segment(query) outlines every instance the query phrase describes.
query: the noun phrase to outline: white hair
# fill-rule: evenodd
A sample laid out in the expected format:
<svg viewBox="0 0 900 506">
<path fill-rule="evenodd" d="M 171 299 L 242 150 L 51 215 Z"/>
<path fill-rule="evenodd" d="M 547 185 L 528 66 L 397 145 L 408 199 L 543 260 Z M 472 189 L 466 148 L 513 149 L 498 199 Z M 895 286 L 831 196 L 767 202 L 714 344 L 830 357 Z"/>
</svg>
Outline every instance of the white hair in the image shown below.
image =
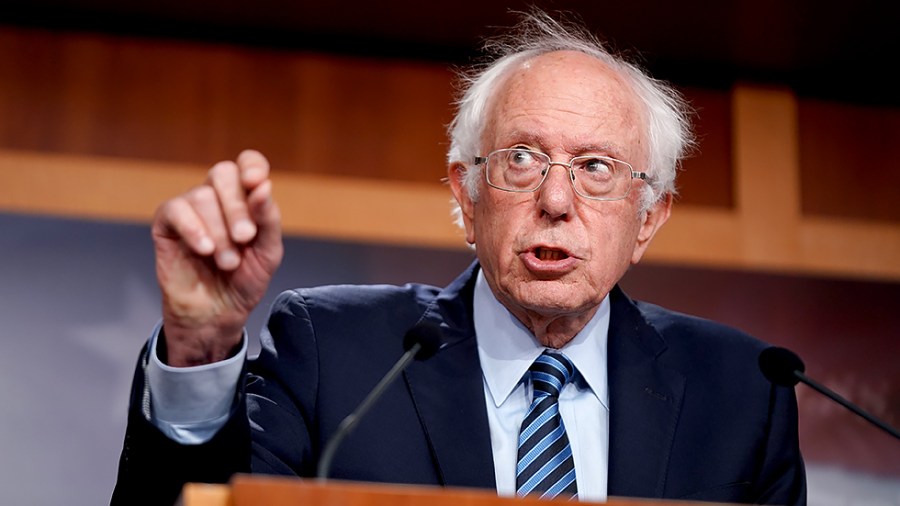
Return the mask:
<svg viewBox="0 0 900 506">
<path fill-rule="evenodd" d="M 460 75 L 461 97 L 456 103 L 457 113 L 449 126 L 450 146 L 447 157 L 450 164 L 461 163 L 466 167 L 463 183 L 473 201 L 478 199 L 479 180 L 482 176 L 481 167 L 473 164 L 474 158 L 481 155 L 481 144 L 491 99 L 503 85 L 505 76 L 523 63 L 543 54 L 558 51 L 577 51 L 597 59 L 621 75 L 630 86 L 645 108 L 646 128 L 644 134 L 649 146 L 649 158 L 645 172 L 650 176 L 641 199 L 641 212 L 646 211 L 656 202 L 676 193 L 675 181 L 678 165 L 693 142 L 690 124 L 690 108 L 678 92 L 668 84 L 654 79 L 637 66 L 608 51 L 600 41 L 581 26 L 558 21 L 540 10 L 523 15 L 523 21 L 508 34 L 486 41 L 485 52 L 495 56 L 491 62 Z M 458 224 L 462 225 L 460 206 L 455 202 L 454 215 Z"/>
</svg>

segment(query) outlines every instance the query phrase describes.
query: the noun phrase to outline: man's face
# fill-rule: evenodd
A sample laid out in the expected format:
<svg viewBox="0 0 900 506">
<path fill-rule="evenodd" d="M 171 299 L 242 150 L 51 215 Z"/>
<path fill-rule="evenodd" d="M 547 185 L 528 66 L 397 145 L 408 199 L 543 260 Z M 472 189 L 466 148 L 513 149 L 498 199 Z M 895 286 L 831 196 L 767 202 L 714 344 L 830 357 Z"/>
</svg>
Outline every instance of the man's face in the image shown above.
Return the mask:
<svg viewBox="0 0 900 506">
<path fill-rule="evenodd" d="M 533 193 L 511 193 L 487 186 L 482 177 L 478 201 L 472 202 L 456 182 L 460 167 L 451 167 L 454 191 L 462 207 L 468 241 L 474 244 L 487 281 L 497 298 L 520 319 L 525 315 L 553 318 L 557 316 L 591 314 L 631 264 L 638 261 L 657 228 L 668 215 L 668 202 L 658 205 L 649 214 L 641 213 L 639 205 L 644 183 L 636 179 L 627 198 L 619 201 L 594 201 L 576 195 L 565 168 L 553 165 L 541 188 Z M 482 155 L 501 148 L 523 147 L 546 153 L 554 161 L 567 163 L 574 156 L 599 153 L 628 162 L 638 171 L 646 171 L 647 149 L 644 133 L 646 122 L 642 107 L 624 81 L 599 61 L 577 52 L 554 52 L 534 58 L 511 74 L 492 102 L 482 144 Z"/>
</svg>

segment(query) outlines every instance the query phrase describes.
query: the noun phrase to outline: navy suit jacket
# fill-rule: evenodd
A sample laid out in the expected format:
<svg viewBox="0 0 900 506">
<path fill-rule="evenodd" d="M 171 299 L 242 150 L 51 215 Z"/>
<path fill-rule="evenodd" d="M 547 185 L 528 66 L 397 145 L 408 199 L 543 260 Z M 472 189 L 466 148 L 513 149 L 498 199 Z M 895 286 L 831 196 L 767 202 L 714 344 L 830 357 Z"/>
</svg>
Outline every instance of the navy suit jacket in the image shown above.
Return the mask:
<svg viewBox="0 0 900 506">
<path fill-rule="evenodd" d="M 237 471 L 314 477 L 320 453 L 339 425 L 403 353 L 403 336 L 421 317 L 441 326 L 445 347 L 428 360 L 413 362 L 345 440 L 335 456 L 330 477 L 344 480 L 496 488 L 482 377 L 471 310 L 476 264 L 444 289 L 412 284 L 403 286 L 332 286 L 284 292 L 273 306 L 259 357 L 248 362 L 229 423 L 208 443 L 189 447 L 172 442 L 146 420 L 150 402 L 143 376 L 147 349 L 138 363 L 127 430 L 112 504 L 171 503 L 186 481 L 224 482 Z M 805 504 L 805 473 L 798 446 L 796 400 L 793 389 L 772 386 L 758 370 L 758 354 L 767 345 L 732 328 L 631 300 L 617 287 L 611 293 L 608 365 L 610 400 L 608 495 L 777 504 Z"/>
</svg>

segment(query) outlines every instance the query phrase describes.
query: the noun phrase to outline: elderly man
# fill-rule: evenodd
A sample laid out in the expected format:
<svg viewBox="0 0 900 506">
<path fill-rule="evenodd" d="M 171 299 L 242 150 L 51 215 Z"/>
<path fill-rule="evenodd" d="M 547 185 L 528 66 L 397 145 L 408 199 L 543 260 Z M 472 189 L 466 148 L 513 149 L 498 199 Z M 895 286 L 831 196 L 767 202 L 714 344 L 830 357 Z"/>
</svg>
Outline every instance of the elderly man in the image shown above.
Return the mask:
<svg viewBox="0 0 900 506">
<path fill-rule="evenodd" d="M 675 170 L 690 135 L 678 94 L 607 52 L 589 36 L 537 14 L 524 21 L 523 38 L 501 47 L 501 58 L 471 77 L 453 124 L 448 174 L 467 241 L 476 247 L 478 261 L 445 289 L 413 284 L 400 287 L 325 287 L 284 292 L 273 306 L 259 358 L 246 360 L 246 317 L 259 302 L 283 255 L 277 206 L 272 200 L 267 159 L 253 150 L 211 168 L 207 182 L 162 205 L 153 223 L 158 278 L 163 294 L 163 319 L 139 362 L 118 483 L 112 502 L 172 501 L 185 481 L 225 481 L 234 471 L 313 476 L 323 449 L 339 425 L 403 351 L 403 335 L 420 320 L 439 325 L 443 347 L 434 357 L 413 364 L 376 405 L 336 454 L 330 475 L 338 479 L 491 488 L 504 495 L 576 496 L 583 500 L 602 500 L 611 495 L 759 503 L 804 504 L 805 477 L 797 439 L 796 401 L 792 390 L 770 385 L 757 370 L 757 356 L 766 345 L 734 329 L 631 300 L 616 286 L 631 264 L 637 263 L 671 211 Z"/>
</svg>

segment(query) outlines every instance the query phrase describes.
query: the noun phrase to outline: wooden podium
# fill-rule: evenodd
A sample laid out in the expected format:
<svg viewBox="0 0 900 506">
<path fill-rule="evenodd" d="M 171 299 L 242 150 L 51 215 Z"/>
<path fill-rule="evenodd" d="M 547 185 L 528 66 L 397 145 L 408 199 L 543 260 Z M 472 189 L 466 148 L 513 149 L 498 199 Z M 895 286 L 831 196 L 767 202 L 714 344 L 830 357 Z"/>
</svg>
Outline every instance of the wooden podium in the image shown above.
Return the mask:
<svg viewBox="0 0 900 506">
<path fill-rule="evenodd" d="M 187 484 L 177 506 L 438 506 L 545 506 L 549 504 L 572 503 L 565 499 L 548 501 L 535 498 L 516 498 L 498 497 L 494 492 L 486 490 L 404 485 L 372 484 L 367 483 L 332 481 L 325 482 L 293 478 L 250 475 L 236 475 L 228 485 Z M 670 504 L 682 506 L 709 506 L 714 503 L 656 500 L 650 499 L 611 498 L 606 504 L 610 506 L 644 506 Z"/>
</svg>

